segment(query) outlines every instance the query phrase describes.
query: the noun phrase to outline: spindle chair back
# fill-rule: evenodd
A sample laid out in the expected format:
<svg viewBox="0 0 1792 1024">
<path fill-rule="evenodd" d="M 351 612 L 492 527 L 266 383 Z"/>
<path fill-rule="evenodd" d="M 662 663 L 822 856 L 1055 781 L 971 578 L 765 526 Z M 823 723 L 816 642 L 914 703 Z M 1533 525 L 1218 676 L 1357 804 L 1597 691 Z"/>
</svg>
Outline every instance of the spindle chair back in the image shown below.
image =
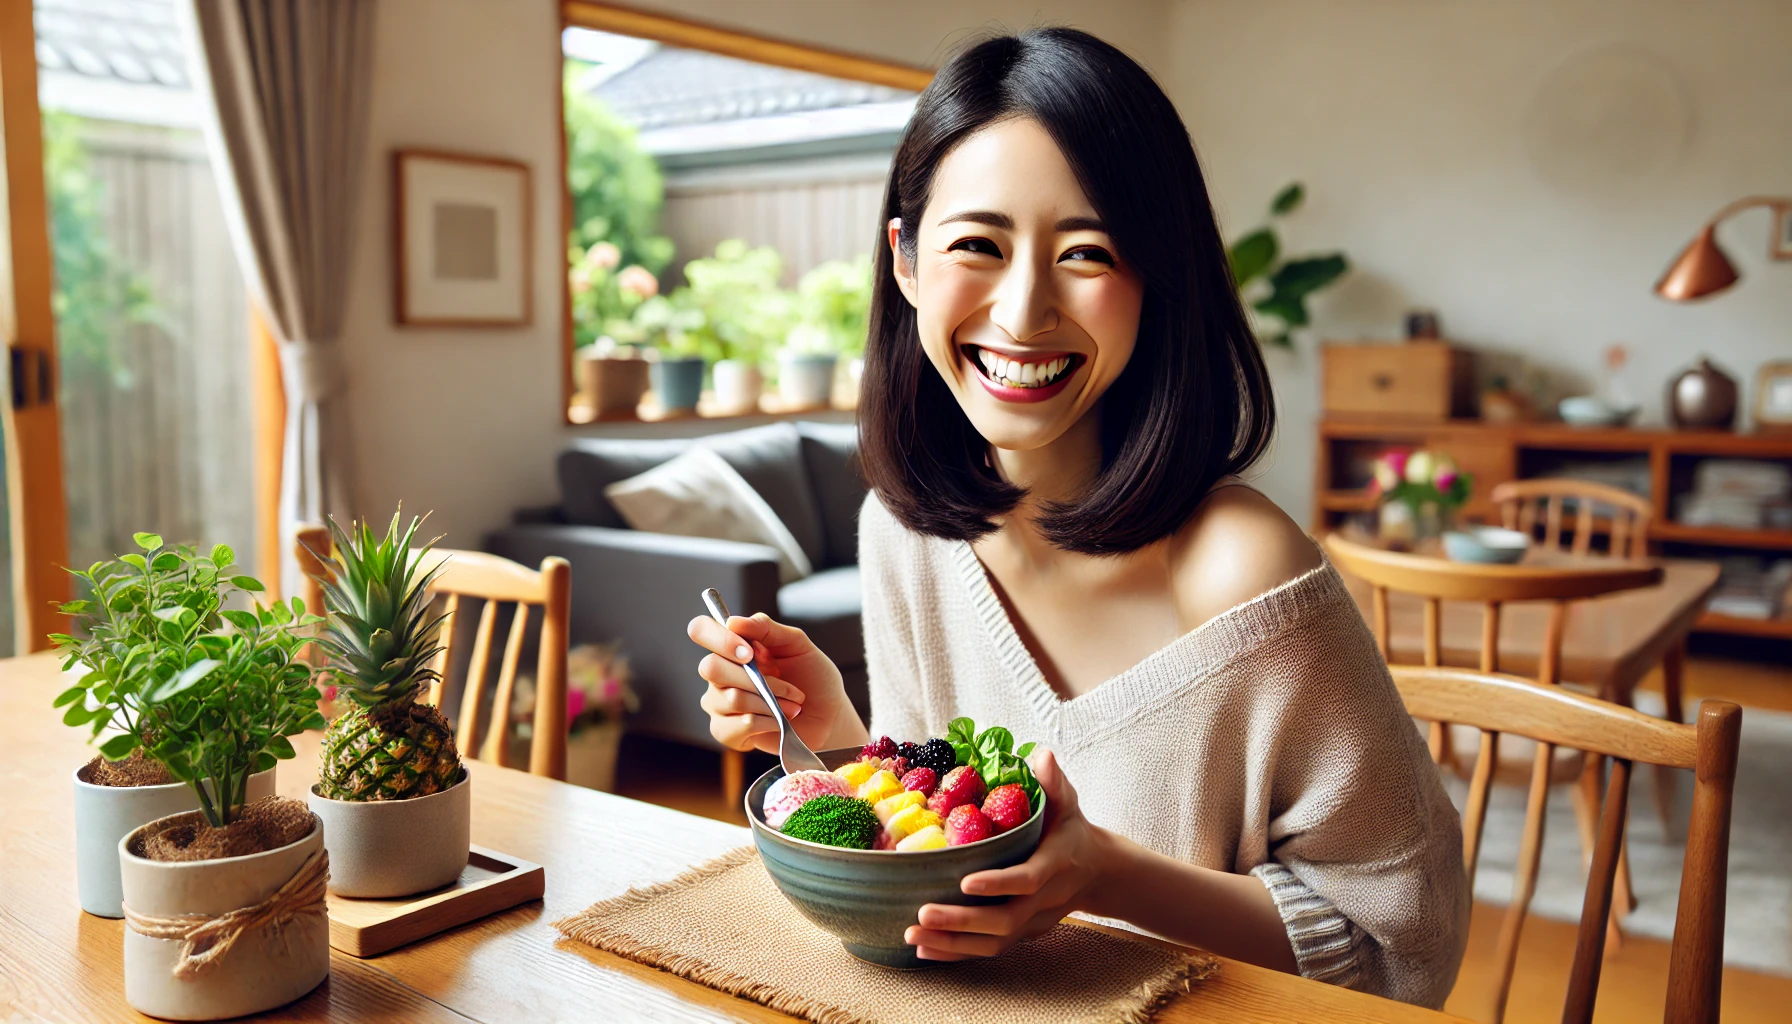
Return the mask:
<svg viewBox="0 0 1792 1024">
<path fill-rule="evenodd" d="M 1509 995 L 1520 935 L 1535 891 L 1543 841 L 1551 763 L 1557 746 L 1612 760 L 1605 784 L 1562 1019 L 1567 1024 L 1591 1022 L 1621 862 L 1631 774 L 1634 762 L 1695 771 L 1695 786 L 1668 972 L 1665 1020 L 1670 1024 L 1714 1023 L 1719 1019 L 1728 847 L 1741 718 L 1739 706 L 1723 701 L 1704 701 L 1694 726 L 1669 722 L 1562 688 L 1489 672 L 1435 667 L 1396 666 L 1390 670 L 1409 713 L 1419 720 L 1479 730 L 1481 752 L 1464 815 L 1464 867 L 1472 879 L 1477 864 L 1492 779 L 1480 766 L 1491 763 L 1502 735 L 1525 737 L 1537 744 L 1531 771 L 1512 900 L 1505 912 L 1496 949 L 1496 972 L 1488 1019 L 1499 1024 Z"/>
<path fill-rule="evenodd" d="M 570 602 L 570 565 L 564 558 L 549 556 L 536 570 L 490 553 L 438 548 L 429 551 L 425 571 L 446 564 L 431 586 L 445 616 L 440 637 L 442 648 L 432 665 L 437 674 L 427 699 L 439 707 L 449 686 L 448 674 L 456 662 L 456 621 L 464 598 L 482 602 L 460 695 L 455 744 L 464 756 L 511 767 L 508 718 L 532 611 L 541 609 L 536 676 L 536 693 L 528 767 L 531 773 L 564 780 L 566 772 L 567 696 Z M 307 582 L 301 593 L 308 608 L 323 614 L 322 588 L 313 577 L 328 575 L 332 540 L 324 526 L 305 526 L 298 531 L 298 556 Z M 482 731 L 480 724 L 499 608 L 506 603 L 515 607 L 501 654 L 495 691 L 491 698 L 491 723 Z"/>
<path fill-rule="evenodd" d="M 1603 509 L 1610 540 L 1605 553 L 1614 558 L 1644 558 L 1649 554 L 1648 533 L 1654 513 L 1651 501 L 1628 491 L 1596 482 L 1565 478 L 1541 478 L 1500 483 L 1490 492 L 1490 500 L 1500 508 L 1503 525 L 1534 537 L 1540 515 L 1544 531 L 1541 543 L 1548 550 L 1566 550 L 1579 557 L 1593 554 L 1592 541 L 1601 526 L 1599 510 Z M 1575 505 L 1572 529 L 1564 536 L 1564 518 L 1568 501 Z"/>
</svg>

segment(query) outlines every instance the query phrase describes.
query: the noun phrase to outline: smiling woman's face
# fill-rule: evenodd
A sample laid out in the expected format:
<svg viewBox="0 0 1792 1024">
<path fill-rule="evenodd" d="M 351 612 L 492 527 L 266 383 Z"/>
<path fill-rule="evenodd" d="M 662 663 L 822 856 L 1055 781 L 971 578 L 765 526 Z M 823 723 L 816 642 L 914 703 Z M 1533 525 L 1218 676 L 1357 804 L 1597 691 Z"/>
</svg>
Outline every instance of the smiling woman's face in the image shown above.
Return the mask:
<svg viewBox="0 0 1792 1024">
<path fill-rule="evenodd" d="M 1056 440 L 1091 409 L 1125 367 L 1134 349 L 1143 295 L 1143 283 L 1110 238 L 1057 145 L 1035 120 L 1016 119 L 997 123 L 966 138 L 940 162 L 917 234 L 917 252 L 912 268 L 897 248 L 893 262 L 900 287 L 916 310 L 919 335 L 927 355 L 980 435 L 998 448 L 1015 451 L 1036 450 Z M 898 223 L 889 224 L 889 244 L 896 246 Z"/>
</svg>

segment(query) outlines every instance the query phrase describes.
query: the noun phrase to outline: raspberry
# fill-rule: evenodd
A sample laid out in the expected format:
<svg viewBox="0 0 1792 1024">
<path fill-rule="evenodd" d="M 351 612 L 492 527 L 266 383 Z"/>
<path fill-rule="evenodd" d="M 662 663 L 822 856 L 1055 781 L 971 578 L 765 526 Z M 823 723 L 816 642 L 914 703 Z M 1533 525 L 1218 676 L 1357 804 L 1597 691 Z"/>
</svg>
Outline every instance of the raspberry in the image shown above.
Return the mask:
<svg viewBox="0 0 1792 1024">
<path fill-rule="evenodd" d="M 952 769 L 944 778 L 928 801 L 928 808 L 944 816 L 955 808 L 966 804 L 979 805 L 984 794 L 984 784 L 976 770 L 969 766 L 960 766 Z"/>
<path fill-rule="evenodd" d="M 899 779 L 905 790 L 919 791 L 925 795 L 930 795 L 934 792 L 937 782 L 937 775 L 931 768 L 922 767 L 911 769 Z"/>
<path fill-rule="evenodd" d="M 1004 832 L 1019 826 L 1031 817 L 1032 811 L 1030 801 L 1023 787 L 1017 784 L 1007 784 L 993 789 L 982 803 L 982 813 L 989 818 L 998 832 Z"/>
<path fill-rule="evenodd" d="M 971 804 L 962 804 L 952 810 L 946 820 L 945 829 L 948 845 L 953 846 L 968 844 L 988 838 L 996 833 L 992 823 L 977 807 Z"/>
<path fill-rule="evenodd" d="M 914 755 L 907 755 L 910 767 L 927 767 L 933 769 L 938 777 L 943 778 L 958 765 L 957 755 L 949 742 L 944 739 L 935 737 L 929 740 L 919 748 Z"/>
<path fill-rule="evenodd" d="M 883 759 L 897 757 L 897 750 L 895 742 L 887 735 L 863 746 L 861 752 L 861 758 Z"/>
</svg>

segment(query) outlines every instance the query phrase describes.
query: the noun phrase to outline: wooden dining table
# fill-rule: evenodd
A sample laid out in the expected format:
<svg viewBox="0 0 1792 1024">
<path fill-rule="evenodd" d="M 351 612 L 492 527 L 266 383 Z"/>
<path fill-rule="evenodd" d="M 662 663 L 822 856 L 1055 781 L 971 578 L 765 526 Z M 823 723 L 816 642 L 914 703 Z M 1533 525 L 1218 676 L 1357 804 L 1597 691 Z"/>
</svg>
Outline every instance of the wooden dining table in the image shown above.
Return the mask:
<svg viewBox="0 0 1792 1024">
<path fill-rule="evenodd" d="M 669 880 L 686 869 L 751 841 L 740 827 L 491 765 L 469 761 L 473 787 L 472 842 L 539 863 L 546 871 L 546 897 L 363 961 L 332 950 L 330 978 L 303 999 L 252 1019 L 310 1021 L 657 1022 L 788 1021 L 794 1018 L 560 936 L 551 923 L 635 886 Z M 124 922 L 86 915 L 77 905 L 71 774 L 93 755 L 80 730 L 65 727 L 50 702 L 66 686 L 51 655 L 0 660 L 0 1021 L 147 1021 L 125 1002 L 121 963 Z M 1166 1024 L 1259 1021 L 1392 1022 L 1435 1024 L 1460 1018 L 1224 959 L 1218 974 L 1180 995 L 1154 1018 Z M 314 781 L 318 734 L 296 737 L 297 758 L 279 764 L 277 789 L 299 799 Z"/>
<path fill-rule="evenodd" d="M 1610 700 L 1629 705 L 1637 685 L 1656 666 L 1664 667 L 1671 714 L 1676 713 L 1686 640 L 1719 579 L 1719 565 L 1700 560 L 1661 558 L 1649 560 L 1663 571 L 1658 585 L 1570 603 L 1563 639 L 1561 680 L 1590 688 Z M 1522 676 L 1536 676 L 1546 633 L 1549 603 L 1529 602 L 1505 605 L 1499 622 L 1500 670 Z M 1445 600 L 1441 609 L 1441 661 L 1448 666 L 1475 667 L 1479 664 L 1482 635 L 1482 607 L 1477 604 Z M 1423 661 L 1423 599 L 1414 594 L 1389 594 L 1390 662 L 1417 665 Z M 1371 587 L 1361 579 L 1344 573 L 1344 579 L 1366 622 L 1373 622 Z M 1553 565 L 1572 560 L 1572 556 L 1547 555 Z"/>
</svg>

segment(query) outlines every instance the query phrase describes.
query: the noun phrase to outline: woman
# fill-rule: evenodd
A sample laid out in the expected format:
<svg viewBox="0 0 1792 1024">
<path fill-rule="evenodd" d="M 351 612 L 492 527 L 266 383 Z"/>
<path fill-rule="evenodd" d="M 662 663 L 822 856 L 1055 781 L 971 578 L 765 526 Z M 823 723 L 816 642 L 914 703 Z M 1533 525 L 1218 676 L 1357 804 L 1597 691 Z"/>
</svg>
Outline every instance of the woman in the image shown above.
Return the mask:
<svg viewBox="0 0 1792 1024">
<path fill-rule="evenodd" d="M 921 740 L 961 714 L 1041 743 L 1035 771 L 1049 799 L 1045 838 L 1027 863 L 965 877 L 965 893 L 1012 897 L 998 906 L 923 906 L 907 937 L 924 959 L 992 956 L 1076 910 L 1254 963 L 1437 1007 L 1450 991 L 1466 937 L 1468 900 L 1458 819 L 1345 587 L 1314 546 L 1270 501 L 1233 479 L 1266 450 L 1274 417 L 1266 373 L 1237 299 L 1193 149 L 1173 106 L 1145 71 L 1119 51 L 1079 31 L 1048 29 L 982 41 L 946 64 L 921 96 L 889 176 L 860 412 L 862 459 L 873 492 L 862 509 L 860 547 L 873 731 L 848 704 L 837 668 L 800 632 L 763 616 L 692 622 L 713 736 L 730 748 L 776 751 L 775 725 L 739 665 L 755 655 L 799 733 L 813 749 L 860 745 L 874 733 Z"/>
</svg>

